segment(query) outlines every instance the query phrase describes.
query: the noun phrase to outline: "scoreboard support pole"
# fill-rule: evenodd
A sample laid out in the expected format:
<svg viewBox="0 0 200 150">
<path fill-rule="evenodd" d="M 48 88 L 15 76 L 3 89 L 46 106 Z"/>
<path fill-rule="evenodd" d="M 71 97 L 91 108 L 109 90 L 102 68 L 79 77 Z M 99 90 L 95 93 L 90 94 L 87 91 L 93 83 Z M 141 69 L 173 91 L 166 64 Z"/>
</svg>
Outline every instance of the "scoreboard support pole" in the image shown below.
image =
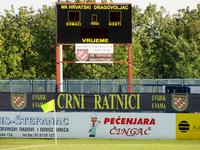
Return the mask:
<svg viewBox="0 0 200 150">
<path fill-rule="evenodd" d="M 128 93 L 132 93 L 132 44 L 129 44 L 128 47 Z"/>
<path fill-rule="evenodd" d="M 63 54 L 62 56 L 63 52 L 63 46 L 61 45 L 56 44 L 56 92 L 63 92 Z M 61 3 L 63 1 L 61 0 L 57 0 L 57 3 Z"/>
<path fill-rule="evenodd" d="M 63 55 L 63 46 L 61 45 L 56 45 L 56 92 L 63 92 L 63 58 L 62 53 Z"/>
</svg>

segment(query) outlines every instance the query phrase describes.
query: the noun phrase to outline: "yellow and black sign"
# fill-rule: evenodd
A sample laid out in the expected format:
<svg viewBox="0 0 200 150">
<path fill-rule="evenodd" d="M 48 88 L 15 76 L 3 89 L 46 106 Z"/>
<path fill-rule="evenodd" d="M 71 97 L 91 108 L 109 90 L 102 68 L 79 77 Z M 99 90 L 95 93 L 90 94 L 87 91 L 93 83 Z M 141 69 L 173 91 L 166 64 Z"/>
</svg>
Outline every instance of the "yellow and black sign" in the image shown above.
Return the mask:
<svg viewBox="0 0 200 150">
<path fill-rule="evenodd" d="M 41 105 L 48 102 L 50 100 L 55 99 L 56 103 L 56 109 L 59 111 L 100 111 L 127 112 L 158 112 L 175 113 L 180 112 L 172 107 L 171 102 L 172 102 L 171 98 L 172 98 L 171 94 L 155 93 L 139 93 L 141 94 L 133 93 L 130 94 L 126 93 L 81 93 L 72 93 L 68 92 L 60 93 L 47 92 L 31 93 L 10 93 L 2 92 L 0 98 L 0 111 L 36 111 L 41 111 Z M 200 140 L 200 114 L 195 114 L 195 112 L 200 112 L 200 106 L 198 102 L 200 98 L 200 94 L 189 94 L 188 97 L 189 101 L 187 109 L 183 112 L 187 112 L 191 114 L 183 113 L 177 114 L 177 138 L 188 138 L 192 137 L 193 132 Z M 81 85 L 81 87 L 85 90 L 91 90 L 89 89 L 84 89 L 88 87 L 88 85 Z M 92 56 L 93 60 L 94 59 L 102 56 Z M 81 90 L 78 86 L 76 90 Z M 105 56 L 110 58 L 111 56 Z"/>
<path fill-rule="evenodd" d="M 75 3 L 61 3 L 57 5 L 57 44 L 80 43 L 131 43 L 132 34 L 131 19 L 131 4 L 114 4 L 116 3 L 108 4 L 101 4 L 99 3 L 95 4 L 83 3 L 79 4 Z"/>
<path fill-rule="evenodd" d="M 200 114 L 197 114 L 188 113 L 184 114 L 177 114 L 176 125 L 176 134 L 177 132 L 176 138 L 179 139 L 185 139 L 183 140 L 187 139 L 198 140 L 200 139 Z"/>
</svg>

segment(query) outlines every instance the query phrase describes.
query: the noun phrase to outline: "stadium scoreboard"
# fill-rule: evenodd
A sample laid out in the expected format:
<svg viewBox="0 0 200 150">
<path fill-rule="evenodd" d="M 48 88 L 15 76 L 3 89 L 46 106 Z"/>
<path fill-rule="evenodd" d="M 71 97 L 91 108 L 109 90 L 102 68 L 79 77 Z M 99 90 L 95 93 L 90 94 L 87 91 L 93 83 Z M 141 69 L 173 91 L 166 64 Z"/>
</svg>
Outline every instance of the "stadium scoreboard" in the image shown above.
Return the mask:
<svg viewBox="0 0 200 150">
<path fill-rule="evenodd" d="M 57 43 L 60 44 L 88 43 L 132 43 L 132 37 L 131 14 L 131 4 L 117 4 L 113 3 L 105 4 L 101 3 L 93 4 L 86 3 L 82 4 L 74 3 L 59 3 L 56 5 L 57 11 Z"/>
</svg>

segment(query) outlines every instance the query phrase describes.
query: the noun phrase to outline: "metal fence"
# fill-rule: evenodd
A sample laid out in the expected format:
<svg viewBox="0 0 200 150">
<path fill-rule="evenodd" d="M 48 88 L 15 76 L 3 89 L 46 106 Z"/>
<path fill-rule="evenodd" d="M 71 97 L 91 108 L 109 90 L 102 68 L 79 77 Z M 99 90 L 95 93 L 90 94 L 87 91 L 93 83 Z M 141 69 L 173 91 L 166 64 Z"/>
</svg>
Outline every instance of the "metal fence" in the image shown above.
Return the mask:
<svg viewBox="0 0 200 150">
<path fill-rule="evenodd" d="M 88 80 L 64 80 L 63 84 L 64 92 L 75 93 L 127 93 L 128 86 L 127 83 L 128 83 L 126 79 L 108 79 L 94 80 L 90 80 L 86 79 Z M 167 91 L 166 92 L 167 87 L 178 87 L 184 89 L 185 86 L 191 90 L 187 92 L 194 93 L 200 93 L 200 79 L 133 79 L 133 80 L 132 84 L 133 92 L 138 93 L 166 93 Z M 56 81 L 54 80 L 0 80 L 0 92 L 56 92 Z"/>
</svg>

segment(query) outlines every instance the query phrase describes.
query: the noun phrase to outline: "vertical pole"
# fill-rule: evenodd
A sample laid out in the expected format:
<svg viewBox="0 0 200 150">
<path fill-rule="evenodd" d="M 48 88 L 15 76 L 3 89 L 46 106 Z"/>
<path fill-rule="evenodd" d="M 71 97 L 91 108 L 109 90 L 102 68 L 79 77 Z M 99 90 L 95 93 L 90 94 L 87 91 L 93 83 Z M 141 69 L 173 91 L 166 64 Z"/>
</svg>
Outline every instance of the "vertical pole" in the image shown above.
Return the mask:
<svg viewBox="0 0 200 150">
<path fill-rule="evenodd" d="M 59 92 L 59 86 L 60 76 L 60 72 L 59 59 L 59 45 L 56 45 L 56 92 Z"/>
<path fill-rule="evenodd" d="M 60 64 L 60 91 L 58 92 L 63 92 L 63 46 L 61 45 L 59 45 L 59 49 L 60 61 L 59 59 L 60 63 L 59 66 Z"/>
<path fill-rule="evenodd" d="M 56 48 L 56 92 L 63 92 L 63 59 L 62 52 L 63 54 L 62 49 L 62 45 L 58 45 L 57 43 Z M 57 0 L 57 3 L 61 3 L 63 1 L 61 0 Z M 57 23 L 57 19 L 56 17 L 56 21 Z"/>
<path fill-rule="evenodd" d="M 56 146 L 58 144 L 57 137 L 58 137 L 57 134 L 57 124 L 56 113 L 56 109 L 55 102 L 56 104 L 55 99 L 53 99 L 54 103 L 54 113 L 53 111 L 54 115 L 54 127 L 55 141 Z"/>
<path fill-rule="evenodd" d="M 59 92 L 63 92 L 63 62 L 62 49 L 62 45 L 56 45 L 56 91 Z"/>
<path fill-rule="evenodd" d="M 56 44 L 56 92 L 63 92 L 63 62 L 62 49 L 62 45 L 60 45 Z M 56 102 L 54 99 L 54 124 L 55 138 L 55 142 L 56 146 L 58 142 L 57 139 L 57 129 L 56 131 L 57 126 L 56 111 Z M 58 0 L 57 3 L 61 3 L 61 0 Z M 56 19 L 56 25 L 57 23 L 57 17 Z M 57 13 L 57 10 L 56 11 Z M 56 38 L 57 40 L 57 37 Z"/>
<path fill-rule="evenodd" d="M 132 93 L 132 44 L 131 44 L 129 45 L 128 46 L 128 93 Z"/>
</svg>

